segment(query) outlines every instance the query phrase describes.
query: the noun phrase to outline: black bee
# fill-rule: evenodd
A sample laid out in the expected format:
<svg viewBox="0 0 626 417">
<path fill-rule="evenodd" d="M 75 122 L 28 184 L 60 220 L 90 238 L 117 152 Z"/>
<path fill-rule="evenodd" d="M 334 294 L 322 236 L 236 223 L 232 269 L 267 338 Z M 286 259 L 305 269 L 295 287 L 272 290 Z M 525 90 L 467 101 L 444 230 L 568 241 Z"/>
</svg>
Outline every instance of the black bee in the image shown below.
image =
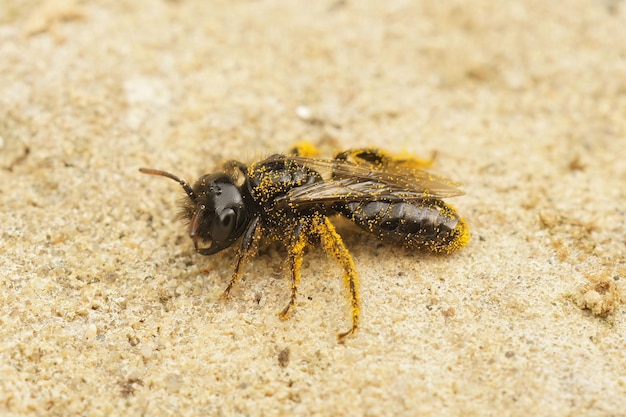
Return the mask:
<svg viewBox="0 0 626 417">
<path fill-rule="evenodd" d="M 225 162 L 220 172 L 204 175 L 192 186 L 170 173 L 158 170 L 141 168 L 142 173 L 167 177 L 177 181 L 189 196 L 182 205 L 182 216 L 189 221 L 189 233 L 198 254 L 211 255 L 229 247 L 241 238 L 240 248 L 232 277 L 224 292 L 226 297 L 240 277 L 242 263 L 253 252 L 257 242 L 263 237 L 281 240 L 286 244 L 288 265 L 291 272 L 291 299 L 280 315 L 284 320 L 295 305 L 305 245 L 319 241 L 326 253 L 332 255 L 342 267 L 351 302 L 352 324 L 349 330 L 338 335 L 340 340 L 356 331 L 359 324 L 359 301 L 358 276 L 351 255 L 328 217 L 340 214 L 382 240 L 401 244 L 407 248 L 448 254 L 465 246 L 470 237 L 466 223 L 451 206 L 443 202 L 442 198 L 462 195 L 457 183 L 420 169 L 428 163 L 414 158 L 400 158 L 374 148 L 355 149 L 338 153 L 332 160 L 303 157 L 296 147 L 296 155 L 277 154 L 249 165 L 236 161 Z"/>
</svg>

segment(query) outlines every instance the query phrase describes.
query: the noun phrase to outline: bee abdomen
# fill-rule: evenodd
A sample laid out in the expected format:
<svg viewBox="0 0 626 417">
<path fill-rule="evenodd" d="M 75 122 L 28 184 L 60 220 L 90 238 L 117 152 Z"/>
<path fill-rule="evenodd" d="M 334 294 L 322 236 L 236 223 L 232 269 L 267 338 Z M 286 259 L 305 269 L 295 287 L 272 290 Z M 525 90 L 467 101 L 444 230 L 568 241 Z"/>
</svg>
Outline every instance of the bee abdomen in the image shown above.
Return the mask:
<svg viewBox="0 0 626 417">
<path fill-rule="evenodd" d="M 347 218 L 366 231 L 375 235 L 383 240 L 401 244 L 411 249 L 450 253 L 457 250 L 464 246 L 469 239 L 468 226 L 453 208 L 440 200 L 424 200 L 391 202 L 378 201 L 362 202 L 339 203 L 333 206 L 334 210 Z"/>
</svg>

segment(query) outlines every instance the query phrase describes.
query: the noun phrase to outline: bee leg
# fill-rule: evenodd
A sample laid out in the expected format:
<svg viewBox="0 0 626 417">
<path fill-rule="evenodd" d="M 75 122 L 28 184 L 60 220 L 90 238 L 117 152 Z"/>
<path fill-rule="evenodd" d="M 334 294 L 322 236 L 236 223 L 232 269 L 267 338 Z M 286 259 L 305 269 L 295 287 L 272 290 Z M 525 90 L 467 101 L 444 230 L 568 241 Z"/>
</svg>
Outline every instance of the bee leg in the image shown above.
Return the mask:
<svg viewBox="0 0 626 417">
<path fill-rule="evenodd" d="M 344 269 L 344 274 L 343 279 L 349 291 L 351 302 L 352 325 L 349 330 L 338 335 L 339 342 L 342 342 L 345 337 L 352 334 L 357 330 L 359 323 L 359 283 L 355 265 L 349 252 L 335 228 L 327 217 L 323 217 L 316 223 L 315 232 L 320 238 L 324 251 L 328 254 L 332 255 Z"/>
<path fill-rule="evenodd" d="M 250 223 L 244 233 L 234 270 L 232 277 L 222 296 L 223 298 L 227 298 L 232 288 L 239 279 L 241 275 L 241 267 L 243 263 L 248 257 L 255 242 L 262 229 L 260 225 L 259 217 L 255 217 Z"/>
<path fill-rule="evenodd" d="M 301 277 L 301 265 L 302 265 L 304 249 L 306 245 L 306 232 L 303 230 L 305 221 L 300 221 L 296 226 L 292 234 L 288 249 L 288 263 L 291 274 L 291 297 L 287 306 L 279 313 L 279 317 L 283 320 L 287 320 L 289 312 L 295 305 L 297 294 L 297 290 Z"/>
<path fill-rule="evenodd" d="M 289 154 L 297 156 L 310 158 L 318 156 L 319 152 L 317 148 L 311 143 L 307 141 L 302 141 L 295 143 L 293 147 L 289 150 Z"/>
<path fill-rule="evenodd" d="M 358 164 L 366 163 L 376 167 L 386 167 L 392 165 L 402 166 L 413 169 L 423 169 L 432 166 L 436 157 L 436 152 L 433 152 L 430 159 L 425 159 L 419 158 L 406 152 L 402 152 L 397 154 L 393 154 L 378 148 L 355 148 L 337 153 L 334 157 L 334 159 L 354 162 Z"/>
</svg>

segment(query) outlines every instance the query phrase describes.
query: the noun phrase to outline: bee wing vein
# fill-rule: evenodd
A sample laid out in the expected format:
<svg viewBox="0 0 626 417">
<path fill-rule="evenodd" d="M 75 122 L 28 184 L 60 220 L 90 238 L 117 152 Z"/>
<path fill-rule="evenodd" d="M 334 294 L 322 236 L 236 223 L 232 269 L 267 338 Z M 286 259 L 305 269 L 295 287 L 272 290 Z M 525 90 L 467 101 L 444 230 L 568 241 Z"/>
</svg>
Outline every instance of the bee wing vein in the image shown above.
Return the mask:
<svg viewBox="0 0 626 417">
<path fill-rule="evenodd" d="M 443 198 L 457 196 L 465 193 L 458 188 L 459 183 L 423 170 L 394 166 L 386 166 L 380 167 L 367 164 L 357 164 L 347 161 L 314 159 L 299 157 L 288 157 L 295 162 L 309 167 L 330 178 L 322 181 L 295 188 L 289 191 L 285 197 L 291 205 L 305 205 L 317 203 L 331 203 L 335 201 L 358 201 L 363 200 L 378 201 L 418 200 L 428 198 Z"/>
</svg>

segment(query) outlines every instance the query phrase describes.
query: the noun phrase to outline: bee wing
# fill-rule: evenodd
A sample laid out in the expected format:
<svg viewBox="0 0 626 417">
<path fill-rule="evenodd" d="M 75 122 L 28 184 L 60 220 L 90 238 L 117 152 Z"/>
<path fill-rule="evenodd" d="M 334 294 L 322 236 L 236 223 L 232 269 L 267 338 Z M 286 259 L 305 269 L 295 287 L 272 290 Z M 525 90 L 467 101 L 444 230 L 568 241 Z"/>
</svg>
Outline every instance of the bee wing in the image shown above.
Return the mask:
<svg viewBox="0 0 626 417">
<path fill-rule="evenodd" d="M 465 194 L 459 187 L 459 183 L 426 171 L 393 165 L 377 166 L 365 163 L 357 163 L 341 160 L 312 159 L 294 156 L 287 158 L 299 164 L 304 165 L 318 172 L 327 179 L 323 181 L 292 189 L 287 193 L 286 198 L 291 205 L 305 205 L 317 203 L 331 203 L 337 201 L 358 201 L 362 200 L 383 201 L 414 200 L 428 198 L 445 198 Z"/>
</svg>

